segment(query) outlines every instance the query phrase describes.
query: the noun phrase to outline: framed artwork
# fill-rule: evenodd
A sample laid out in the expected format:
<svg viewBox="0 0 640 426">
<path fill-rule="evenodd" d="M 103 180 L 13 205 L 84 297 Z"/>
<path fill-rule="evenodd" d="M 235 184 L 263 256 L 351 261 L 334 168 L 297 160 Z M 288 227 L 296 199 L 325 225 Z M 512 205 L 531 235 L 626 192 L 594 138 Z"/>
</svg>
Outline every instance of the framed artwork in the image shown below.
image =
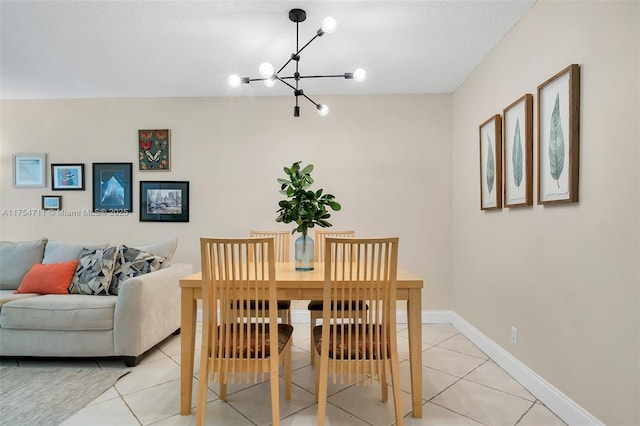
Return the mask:
<svg viewBox="0 0 640 426">
<path fill-rule="evenodd" d="M 164 129 L 162 130 L 138 130 L 138 137 L 139 165 L 139 170 L 144 171 L 166 171 L 170 170 L 170 129 Z"/>
<path fill-rule="evenodd" d="M 501 136 L 502 132 L 501 121 L 501 116 L 496 114 L 479 126 L 480 164 L 481 210 L 501 209 L 502 205 L 502 173 Z"/>
<path fill-rule="evenodd" d="M 85 190 L 84 175 L 84 164 L 51 164 L 51 186 L 52 190 Z"/>
<path fill-rule="evenodd" d="M 46 187 L 46 174 L 45 170 L 46 166 L 46 154 L 13 154 L 13 187 Z"/>
<path fill-rule="evenodd" d="M 108 212 L 128 213 L 132 212 L 132 163 L 92 163 L 93 181 L 93 211 Z"/>
<path fill-rule="evenodd" d="M 533 95 L 525 94 L 503 110 L 503 154 L 504 176 L 504 207 L 528 206 L 533 205 Z"/>
<path fill-rule="evenodd" d="M 545 82 L 538 87 L 538 204 L 546 204 L 578 202 L 579 156 L 580 77 L 580 65 L 572 64 Z"/>
<path fill-rule="evenodd" d="M 42 197 L 42 209 L 45 210 L 60 210 L 61 208 L 61 201 L 62 197 L 60 196 L 44 195 Z"/>
<path fill-rule="evenodd" d="M 189 181 L 140 181 L 140 222 L 150 221 L 159 222 L 189 222 Z"/>
</svg>

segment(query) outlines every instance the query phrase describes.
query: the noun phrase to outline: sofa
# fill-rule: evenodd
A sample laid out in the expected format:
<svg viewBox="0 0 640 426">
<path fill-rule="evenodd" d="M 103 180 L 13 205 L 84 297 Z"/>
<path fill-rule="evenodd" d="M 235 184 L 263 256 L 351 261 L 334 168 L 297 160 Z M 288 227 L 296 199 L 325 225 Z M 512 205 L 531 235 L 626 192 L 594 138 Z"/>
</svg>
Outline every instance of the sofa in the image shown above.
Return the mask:
<svg viewBox="0 0 640 426">
<path fill-rule="evenodd" d="M 44 238 L 34 241 L 0 242 L 0 357 L 117 357 L 123 359 L 128 367 L 137 365 L 145 353 L 172 334 L 180 333 L 180 298 L 179 279 L 194 272 L 191 264 L 171 263 L 177 244 L 176 238 L 140 246 L 112 245 L 106 243 L 87 244 L 83 243 L 53 241 Z"/>
</svg>

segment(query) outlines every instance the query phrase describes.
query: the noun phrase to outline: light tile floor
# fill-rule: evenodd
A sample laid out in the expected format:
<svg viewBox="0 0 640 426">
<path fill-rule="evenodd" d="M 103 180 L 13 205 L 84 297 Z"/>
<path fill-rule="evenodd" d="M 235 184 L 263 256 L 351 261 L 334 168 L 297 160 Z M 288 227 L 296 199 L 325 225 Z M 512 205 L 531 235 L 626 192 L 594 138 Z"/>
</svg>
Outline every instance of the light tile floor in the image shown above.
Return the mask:
<svg viewBox="0 0 640 426">
<path fill-rule="evenodd" d="M 483 425 L 553 426 L 565 424 L 451 325 L 422 325 L 423 345 L 422 363 L 423 377 L 423 419 L 416 419 L 411 416 L 407 328 L 400 323 L 398 335 L 404 419 L 406 425 Z M 143 425 L 178 426 L 195 424 L 195 408 L 190 416 L 179 416 L 179 390 L 180 336 L 173 336 L 157 346 L 141 363 L 93 402 L 64 422 L 61 426 L 138 426 Z M 379 386 L 350 386 L 329 384 L 328 426 L 342 426 L 391 425 L 395 423 L 392 398 L 388 403 L 381 402 Z M 217 385 L 211 384 L 209 389 L 206 424 L 220 426 L 242 426 L 267 425 L 271 423 L 269 388 L 268 382 L 255 385 L 229 385 L 227 403 L 218 398 Z M 297 324 L 294 330 L 292 400 L 287 402 L 281 394 L 281 425 L 286 426 L 304 426 L 316 424 L 317 405 L 314 400 L 314 371 L 309 361 L 309 324 Z M 13 360 L 3 359 L 2 365 L 39 366 L 43 364 L 102 368 L 125 367 L 122 362 L 110 360 L 87 361 Z M 198 355 L 196 356 L 196 370 L 194 384 L 194 402 L 197 386 Z M 198 323 L 198 345 L 200 327 Z"/>
</svg>

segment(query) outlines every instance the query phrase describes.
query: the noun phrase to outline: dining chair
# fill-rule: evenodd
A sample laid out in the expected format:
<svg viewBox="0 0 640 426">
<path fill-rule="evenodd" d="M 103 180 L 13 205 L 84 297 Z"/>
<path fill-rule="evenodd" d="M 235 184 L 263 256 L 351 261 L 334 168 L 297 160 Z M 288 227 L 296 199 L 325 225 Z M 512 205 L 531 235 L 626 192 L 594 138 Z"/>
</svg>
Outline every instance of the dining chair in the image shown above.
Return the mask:
<svg viewBox="0 0 640 426">
<path fill-rule="evenodd" d="M 355 230 L 338 231 L 330 230 L 315 230 L 314 243 L 314 251 L 317 262 L 323 262 L 326 237 L 355 237 Z M 308 305 L 308 309 L 310 313 L 310 336 L 312 335 L 313 329 L 317 324 L 318 320 L 321 319 L 322 315 L 323 304 L 322 300 L 311 300 Z M 361 302 L 357 302 L 352 307 L 354 314 L 361 315 L 363 305 Z M 312 338 L 310 341 L 310 361 L 312 365 L 315 363 L 315 352 Z"/>
<path fill-rule="evenodd" d="M 290 243 L 291 235 L 290 231 L 264 231 L 250 230 L 250 237 L 273 237 L 275 240 L 275 262 L 290 262 Z M 277 300 L 278 317 L 284 322 L 282 323 L 291 324 L 291 301 L 287 300 Z M 254 308 L 254 303 L 250 305 Z M 268 305 L 264 308 L 268 309 Z"/>
<path fill-rule="evenodd" d="M 387 377 L 391 375 L 396 422 L 398 426 L 403 425 L 396 328 L 397 272 L 398 238 L 339 238 L 327 237 L 325 252 L 322 323 L 314 328 L 312 336 L 319 365 L 316 369 L 315 391 L 318 402 L 318 426 L 324 426 L 329 375 L 333 376 L 333 384 L 340 377 L 340 384 L 344 384 L 347 375 L 349 384 L 372 384 L 376 376 L 380 382 L 383 402 L 388 400 Z M 359 322 L 353 322 L 349 311 L 343 308 L 353 301 L 366 301 L 369 308 Z M 331 303 L 342 301 L 341 308 L 332 309 Z M 350 260 L 345 262 L 338 258 L 339 253 Z"/>
<path fill-rule="evenodd" d="M 271 396 L 272 424 L 277 426 L 279 422 L 279 366 L 284 364 L 285 398 L 290 401 L 291 389 L 291 338 L 294 326 L 277 322 L 274 241 L 272 237 L 264 238 L 200 238 L 201 249 L 203 320 L 201 355 L 196 413 L 196 425 L 204 426 L 207 398 L 208 383 L 215 380 L 219 385 L 219 396 L 221 400 L 227 400 L 227 383 L 256 383 L 265 381 L 265 374 L 269 375 Z M 244 309 L 245 303 L 233 303 L 269 300 L 269 307 L 261 303 L 259 309 Z"/>
</svg>

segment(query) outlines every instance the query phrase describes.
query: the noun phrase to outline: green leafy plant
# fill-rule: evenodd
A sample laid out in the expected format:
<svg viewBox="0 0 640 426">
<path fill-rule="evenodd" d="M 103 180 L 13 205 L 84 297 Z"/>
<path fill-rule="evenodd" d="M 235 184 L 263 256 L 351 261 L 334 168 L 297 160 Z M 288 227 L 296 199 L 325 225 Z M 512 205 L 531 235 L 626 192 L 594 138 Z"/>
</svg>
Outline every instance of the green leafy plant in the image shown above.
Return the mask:
<svg viewBox="0 0 640 426">
<path fill-rule="evenodd" d="M 495 171 L 494 156 L 492 146 L 493 142 L 487 133 L 488 145 L 488 149 L 486 169 L 486 178 L 489 194 L 491 194 L 493 187 L 495 175 Z"/>
<path fill-rule="evenodd" d="M 305 238 L 309 229 L 315 226 L 326 227 L 333 226 L 327 220 L 331 216 L 328 209 L 339 212 L 341 206 L 332 194 L 323 194 L 323 188 L 314 191 L 309 188 L 315 182 L 310 174 L 313 170 L 313 165 L 309 164 L 303 168 L 300 167 L 301 162 L 296 162 L 290 167 L 283 167 L 287 178 L 277 178 L 280 185 L 280 193 L 288 197 L 278 203 L 279 207 L 276 222 L 289 223 L 295 222 L 296 226 L 291 233 L 300 232 Z"/>
<path fill-rule="evenodd" d="M 512 157 L 513 173 L 514 183 L 518 189 L 522 181 L 523 173 L 523 153 L 521 143 L 521 136 L 520 132 L 519 119 L 517 119 L 514 137 L 513 146 Z"/>
</svg>

